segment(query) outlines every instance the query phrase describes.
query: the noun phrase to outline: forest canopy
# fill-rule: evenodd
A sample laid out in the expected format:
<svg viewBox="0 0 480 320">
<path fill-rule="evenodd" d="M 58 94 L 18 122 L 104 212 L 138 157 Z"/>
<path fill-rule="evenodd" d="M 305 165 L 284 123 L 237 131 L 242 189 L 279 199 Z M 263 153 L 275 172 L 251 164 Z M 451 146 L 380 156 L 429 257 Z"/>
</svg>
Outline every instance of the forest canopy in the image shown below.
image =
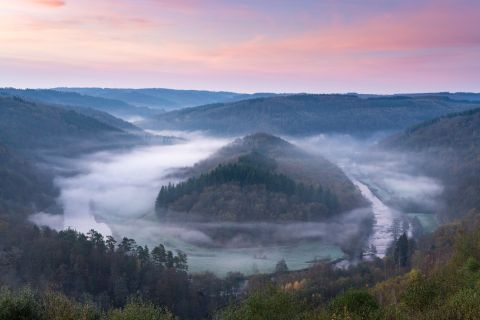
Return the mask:
<svg viewBox="0 0 480 320">
<path fill-rule="evenodd" d="M 275 172 L 276 161 L 257 152 L 252 152 L 241 157 L 234 163 L 221 164 L 211 171 L 189 179 L 176 185 L 170 184 L 161 188 L 156 201 L 156 208 L 160 215 L 168 208 L 182 209 L 180 211 L 197 213 L 194 205 L 215 192 L 215 198 L 229 197 L 234 193 L 248 194 L 256 190 L 258 196 L 253 198 L 251 202 L 244 202 L 237 208 L 230 206 L 217 206 L 213 203 L 206 212 L 200 212 L 222 219 L 222 208 L 232 208 L 234 216 L 225 217 L 236 221 L 281 219 L 304 220 L 321 220 L 339 212 L 339 203 L 335 195 L 319 186 L 306 185 L 297 182 L 283 174 Z M 268 205 L 274 199 L 278 199 L 287 205 L 282 208 L 278 207 L 276 212 L 271 211 L 276 207 Z M 259 210 L 243 210 L 250 205 L 268 209 L 268 214 Z M 291 208 L 296 215 L 287 215 Z M 218 194 L 223 191 L 224 195 Z M 216 206 L 219 210 L 215 210 Z"/>
</svg>

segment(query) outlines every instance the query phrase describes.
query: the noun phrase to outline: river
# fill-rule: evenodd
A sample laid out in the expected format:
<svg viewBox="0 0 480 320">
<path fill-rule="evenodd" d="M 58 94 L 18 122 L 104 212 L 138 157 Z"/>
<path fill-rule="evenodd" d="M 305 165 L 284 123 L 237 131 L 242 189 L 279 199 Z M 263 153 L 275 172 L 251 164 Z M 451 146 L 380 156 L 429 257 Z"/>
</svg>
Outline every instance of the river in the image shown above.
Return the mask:
<svg viewBox="0 0 480 320">
<path fill-rule="evenodd" d="M 393 229 L 395 218 L 398 218 L 398 214 L 395 213 L 393 209 L 390 208 L 386 205 L 371 191 L 367 185 L 353 178 L 352 181 L 358 188 L 363 196 L 370 202 L 374 218 L 374 223 L 372 233 L 367 244 L 369 248 L 374 247 L 378 257 L 383 258 L 386 254 L 386 252 L 392 241 L 394 236 Z"/>
<path fill-rule="evenodd" d="M 48 225 L 56 229 L 73 228 L 82 232 L 87 232 L 93 228 L 105 235 L 113 235 L 117 238 L 126 237 L 133 238 L 140 244 L 147 244 L 150 248 L 162 242 L 171 250 L 182 250 L 188 254 L 190 270 L 194 272 L 210 271 L 222 276 L 231 271 L 238 271 L 248 274 L 259 272 L 272 272 L 278 260 L 285 259 L 289 268 L 293 270 L 307 268 L 315 260 L 334 260 L 344 257 L 344 252 L 326 236 L 319 240 L 322 230 L 329 230 L 330 234 L 343 234 L 356 227 L 353 223 L 358 220 L 351 220 L 350 225 L 306 224 L 298 224 L 284 232 L 303 237 L 293 245 L 274 245 L 258 248 L 214 248 L 195 244 L 209 242 L 208 236 L 197 229 L 182 225 L 165 225 L 157 220 L 154 213 L 154 201 L 160 186 L 173 182 L 169 175 L 174 168 L 190 166 L 209 156 L 231 140 L 213 138 L 193 134 L 185 135 L 186 142 L 177 144 L 142 147 L 120 152 L 102 152 L 75 160 L 68 159 L 65 163 L 77 171 L 75 175 L 60 175 L 55 181 L 62 191 L 57 201 L 64 209 L 64 215 L 53 215 L 46 212 L 37 213 L 31 220 L 40 225 Z M 359 165 L 352 166 L 352 161 L 357 155 L 351 152 L 348 157 L 350 165 L 345 165 L 345 156 L 339 157 L 336 162 L 344 169 L 366 199 L 370 202 L 375 222 L 369 245 L 375 246 L 379 257 L 383 257 L 393 236 L 392 228 L 396 213 L 382 202 L 369 188 L 369 179 L 380 172 L 362 169 Z M 258 232 L 263 232 L 259 226 Z"/>
</svg>

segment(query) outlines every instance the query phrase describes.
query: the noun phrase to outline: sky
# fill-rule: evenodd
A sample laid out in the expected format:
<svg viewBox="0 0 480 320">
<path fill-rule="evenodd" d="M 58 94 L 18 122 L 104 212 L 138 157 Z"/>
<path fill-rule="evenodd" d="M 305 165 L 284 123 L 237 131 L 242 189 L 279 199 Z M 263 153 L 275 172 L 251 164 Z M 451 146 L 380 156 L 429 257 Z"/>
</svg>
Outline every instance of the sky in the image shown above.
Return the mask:
<svg viewBox="0 0 480 320">
<path fill-rule="evenodd" d="M 441 91 L 480 91 L 480 1 L 472 0 L 203 0 L 0 0 L 0 87 L 45 88 L 60 86 L 101 87 L 161 87 L 187 89 L 223 90 L 242 92 L 334 92 L 387 93 Z"/>
</svg>

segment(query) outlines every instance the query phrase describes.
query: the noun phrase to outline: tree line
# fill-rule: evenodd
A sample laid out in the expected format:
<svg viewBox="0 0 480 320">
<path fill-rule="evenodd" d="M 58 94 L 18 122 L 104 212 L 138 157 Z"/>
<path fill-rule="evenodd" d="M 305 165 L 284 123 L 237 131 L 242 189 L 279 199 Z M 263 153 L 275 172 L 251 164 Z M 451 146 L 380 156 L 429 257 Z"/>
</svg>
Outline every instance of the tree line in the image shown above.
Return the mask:
<svg viewBox="0 0 480 320">
<path fill-rule="evenodd" d="M 147 246 L 138 245 L 133 239 L 125 238 L 118 241 L 110 236 L 105 236 L 93 230 L 85 234 L 70 230 L 59 231 L 27 225 L 15 225 L 0 221 L 0 286 L 19 288 L 27 284 L 41 292 L 53 289 L 71 298 L 83 303 L 91 302 L 101 310 L 108 310 L 125 307 L 133 297 L 160 307 L 165 307 L 178 317 L 192 319 L 202 319 L 210 316 L 214 310 L 228 302 L 234 295 L 243 280 L 243 276 L 234 274 L 223 281 L 210 274 L 202 274 L 192 275 L 188 274 L 187 256 L 181 251 L 173 252 L 167 249 L 161 244 L 150 250 Z"/>
<path fill-rule="evenodd" d="M 255 164 L 251 157 L 240 157 L 236 163 L 221 164 L 211 171 L 189 179 L 176 185 L 171 183 L 166 186 L 162 186 L 156 199 L 156 208 L 166 208 L 171 204 L 183 197 L 183 196 L 201 192 L 208 187 L 217 186 L 232 183 L 240 185 L 242 187 L 256 185 L 263 185 L 268 192 L 281 193 L 291 197 L 295 197 L 304 203 L 320 203 L 327 207 L 328 211 L 333 213 L 339 211 L 339 202 L 336 196 L 328 190 L 324 190 L 321 186 L 307 186 L 302 183 L 298 183 L 284 174 L 274 172 L 267 166 L 263 164 Z"/>
</svg>

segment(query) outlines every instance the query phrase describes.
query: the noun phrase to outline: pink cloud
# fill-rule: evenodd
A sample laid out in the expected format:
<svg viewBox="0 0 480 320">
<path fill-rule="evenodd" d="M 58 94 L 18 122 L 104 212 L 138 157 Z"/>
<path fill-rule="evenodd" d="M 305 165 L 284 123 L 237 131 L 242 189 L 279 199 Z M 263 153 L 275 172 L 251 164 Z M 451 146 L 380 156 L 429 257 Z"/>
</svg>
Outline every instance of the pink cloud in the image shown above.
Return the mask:
<svg viewBox="0 0 480 320">
<path fill-rule="evenodd" d="M 407 4 L 390 9 L 359 12 L 353 17 L 344 10 L 334 11 L 334 19 L 329 19 L 331 13 L 318 11 L 318 18 L 312 19 L 310 12 L 277 12 L 273 9 L 267 13 L 264 6 L 255 7 L 248 0 L 232 3 L 213 0 L 145 0 L 141 1 L 125 0 L 69 0 L 67 7 L 59 12 L 26 7 L 21 16 L 14 16 L 0 22 L 0 37 L 3 41 L 0 57 L 40 58 L 53 64 L 71 63 L 80 69 L 84 66 L 95 67 L 95 73 L 107 70 L 106 74 L 129 73 L 142 77 L 154 79 L 156 74 L 183 79 L 204 79 L 234 84 L 242 79 L 246 85 L 267 82 L 280 84 L 341 86 L 349 84 L 352 90 L 367 83 L 380 86 L 402 84 L 406 87 L 417 81 L 425 83 L 455 83 L 478 82 L 480 38 L 477 25 L 480 20 L 480 4 L 472 1 L 456 2 L 444 0 Z M 57 0 L 23 0 L 54 7 L 66 2 Z"/>
<path fill-rule="evenodd" d="M 200 7 L 202 2 L 198 0 L 177 0 L 173 1 L 169 0 L 150 0 L 154 3 L 160 6 L 165 9 L 182 11 L 185 12 L 190 12 Z"/>
<path fill-rule="evenodd" d="M 459 47 L 473 47 L 480 46 L 480 33 L 477 28 L 480 20 L 480 8 L 461 7 L 444 2 L 439 2 L 434 5 L 429 5 L 411 10 L 375 16 L 359 21 L 354 24 L 337 24 L 330 26 L 318 27 L 314 30 L 303 33 L 273 38 L 267 35 L 259 35 L 241 43 L 226 43 L 211 52 L 211 63 L 215 65 L 224 66 L 233 64 L 251 69 L 259 68 L 263 70 L 273 69 L 312 70 L 312 65 L 321 65 L 328 64 L 342 70 L 346 65 L 355 67 L 359 61 L 383 62 L 385 60 L 395 63 L 408 63 L 414 60 L 419 63 L 427 59 L 415 59 L 411 57 L 422 56 L 427 50 L 447 50 Z M 436 53 L 430 53 L 430 59 L 436 59 Z"/>
<path fill-rule="evenodd" d="M 60 7 L 65 5 L 66 4 L 65 0 L 29 0 L 29 1 L 37 4 L 44 5 L 50 7 Z"/>
</svg>

